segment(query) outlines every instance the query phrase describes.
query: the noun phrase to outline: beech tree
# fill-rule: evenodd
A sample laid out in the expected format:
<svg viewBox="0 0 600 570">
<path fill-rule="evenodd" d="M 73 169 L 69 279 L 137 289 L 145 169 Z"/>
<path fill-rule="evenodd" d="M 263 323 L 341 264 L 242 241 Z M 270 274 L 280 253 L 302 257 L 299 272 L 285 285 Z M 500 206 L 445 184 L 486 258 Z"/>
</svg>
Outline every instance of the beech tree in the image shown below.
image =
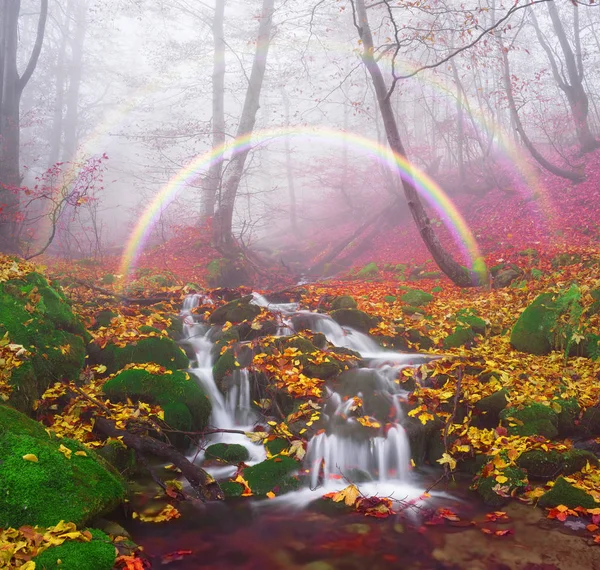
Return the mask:
<svg viewBox="0 0 600 570">
<path fill-rule="evenodd" d="M 48 11 L 48 0 L 40 0 L 40 12 L 35 42 L 25 70 L 20 75 L 17 65 L 17 60 L 19 45 L 18 26 L 21 4 L 20 0 L 4 0 L 0 7 L 0 251 L 17 252 L 16 234 L 19 212 L 19 200 L 18 189 L 21 184 L 20 161 L 20 103 L 22 94 L 36 67 L 42 47 Z"/>
</svg>

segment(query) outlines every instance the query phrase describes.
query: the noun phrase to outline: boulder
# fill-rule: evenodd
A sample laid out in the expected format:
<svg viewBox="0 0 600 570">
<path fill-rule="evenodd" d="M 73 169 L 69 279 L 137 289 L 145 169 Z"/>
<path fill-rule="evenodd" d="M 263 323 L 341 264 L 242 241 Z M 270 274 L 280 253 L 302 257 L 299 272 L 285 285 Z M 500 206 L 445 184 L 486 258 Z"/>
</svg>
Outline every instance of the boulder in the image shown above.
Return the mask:
<svg viewBox="0 0 600 570">
<path fill-rule="evenodd" d="M 506 408 L 500 413 L 500 417 L 507 428 L 509 435 L 529 436 L 536 435 L 540 435 L 548 439 L 554 439 L 558 434 L 558 417 L 555 411 L 551 407 L 538 403 L 533 403 L 519 409 L 514 407 Z"/>
<path fill-rule="evenodd" d="M 424 291 L 417 289 L 408 289 L 400 298 L 403 303 L 410 306 L 415 307 L 420 307 L 426 305 L 434 299 L 434 296 Z"/>
<path fill-rule="evenodd" d="M 23 525 L 53 526 L 62 520 L 73 522 L 79 526 L 96 517 L 115 508 L 124 499 L 125 491 L 121 480 L 95 452 L 68 438 L 59 438 L 46 432 L 43 426 L 15 410 L 4 406 L 0 406 L 0 503 L 0 528 L 17 528 Z"/>
<path fill-rule="evenodd" d="M 253 298 L 251 294 L 241 298 L 233 300 L 218 308 L 210 315 L 209 320 L 210 324 L 225 324 L 226 322 L 237 323 L 245 321 L 250 321 L 260 314 L 261 310 L 257 305 L 251 303 Z"/>
<path fill-rule="evenodd" d="M 370 329 L 377 325 L 378 319 L 358 309 L 339 309 L 331 312 L 330 315 L 339 325 L 350 327 L 361 332 L 368 333 Z"/>
<path fill-rule="evenodd" d="M 555 482 L 553 487 L 540 498 L 537 505 L 544 508 L 551 508 L 563 505 L 571 509 L 582 507 L 587 509 L 598 508 L 599 504 L 594 499 L 594 498 L 583 490 L 575 487 L 570 483 L 566 481 L 563 477 L 559 477 Z"/>
</svg>

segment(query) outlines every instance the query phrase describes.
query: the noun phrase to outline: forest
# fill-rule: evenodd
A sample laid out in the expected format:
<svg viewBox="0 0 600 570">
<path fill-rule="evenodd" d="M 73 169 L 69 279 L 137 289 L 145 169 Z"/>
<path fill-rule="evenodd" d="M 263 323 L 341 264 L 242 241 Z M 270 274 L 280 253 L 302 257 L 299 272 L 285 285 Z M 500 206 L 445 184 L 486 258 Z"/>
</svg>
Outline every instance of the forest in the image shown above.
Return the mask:
<svg viewBox="0 0 600 570">
<path fill-rule="evenodd" d="M 0 0 L 0 568 L 27 570 L 265 569 L 600 570 L 600 5 L 594 0 Z"/>
</svg>

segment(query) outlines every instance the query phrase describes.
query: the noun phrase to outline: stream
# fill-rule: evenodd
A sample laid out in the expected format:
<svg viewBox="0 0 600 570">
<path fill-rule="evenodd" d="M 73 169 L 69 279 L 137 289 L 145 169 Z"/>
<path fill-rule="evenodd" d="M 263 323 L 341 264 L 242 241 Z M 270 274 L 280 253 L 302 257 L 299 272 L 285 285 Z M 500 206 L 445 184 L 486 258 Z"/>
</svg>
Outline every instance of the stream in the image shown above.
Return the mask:
<svg viewBox="0 0 600 570">
<path fill-rule="evenodd" d="M 271 311 L 279 323 L 278 336 L 294 335 L 296 319 L 309 320 L 311 331 L 323 333 L 331 344 L 360 353 L 364 367 L 342 372 L 343 381 L 327 387 L 322 411 L 326 428 L 309 440 L 302 468 L 308 474 L 301 489 L 270 499 L 247 498 L 206 505 L 179 504 L 181 518 L 162 526 L 134 522 L 130 532 L 156 566 L 187 570 L 199 568 L 258 570 L 268 568 L 318 570 L 378 568 L 571 570 L 576 569 L 600 570 L 600 547 L 584 548 L 586 540 L 548 521 L 540 509 L 515 503 L 507 506 L 508 521 L 489 523 L 484 516 L 493 509 L 484 506 L 468 490 L 469 477 L 438 486 L 426 499 L 422 495 L 440 474 L 426 471 L 415 473 L 411 468 L 409 441 L 404 428 L 406 392 L 394 381 L 403 368 L 420 366 L 440 356 L 383 351 L 369 336 L 339 325 L 327 315 L 302 311 L 294 303 L 272 304 L 256 293 L 252 302 Z M 197 355 L 190 370 L 212 402 L 211 425 L 223 429 L 251 431 L 261 418 L 252 406 L 251 376 L 245 368 L 233 372 L 224 395 L 213 378 L 216 327 L 195 320 L 192 310 L 204 301 L 199 294 L 186 297 L 181 314 L 187 339 Z M 354 481 L 365 496 L 389 497 L 397 501 L 410 501 L 413 506 L 403 517 L 396 516 L 380 519 L 341 511 L 336 503 L 319 500 L 323 494 L 343 488 Z M 239 433 L 210 434 L 207 446 L 213 443 L 241 444 L 249 451 L 248 466 L 265 460 L 265 449 Z M 358 397 L 366 416 L 390 424 L 386 432 L 365 430 L 348 411 Z M 460 519 L 423 527 L 419 513 L 431 513 L 440 508 L 451 509 Z M 218 480 L 225 480 L 235 474 L 237 466 L 208 464 L 202 466 Z M 481 528 L 512 531 L 501 538 L 487 535 Z M 206 461 L 202 450 L 191 458 L 201 465 Z"/>
</svg>

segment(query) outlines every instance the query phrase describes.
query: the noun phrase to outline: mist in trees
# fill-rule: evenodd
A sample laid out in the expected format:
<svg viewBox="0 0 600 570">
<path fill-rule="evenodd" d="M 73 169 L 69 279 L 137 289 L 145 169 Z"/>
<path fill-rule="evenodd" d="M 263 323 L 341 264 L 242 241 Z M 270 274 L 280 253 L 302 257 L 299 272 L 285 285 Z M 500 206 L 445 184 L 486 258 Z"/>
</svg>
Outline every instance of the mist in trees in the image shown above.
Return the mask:
<svg viewBox="0 0 600 570">
<path fill-rule="evenodd" d="M 485 281 L 485 269 L 466 267 L 447 233 L 437 231 L 437 214 L 407 171 L 403 178 L 384 161 L 391 151 L 436 181 L 449 196 L 482 194 L 509 186 L 511 177 L 521 175 L 510 156 L 519 156 L 540 170 L 576 183 L 584 179 L 585 155 L 598 148 L 600 61 L 600 10 L 593 3 L 556 0 L 467 2 L 459 7 L 446 0 L 418 3 L 360 0 L 292 2 L 284 0 L 152 0 L 7 0 L 0 6 L 0 249 L 29 257 L 47 253 L 72 258 L 118 255 L 139 216 L 170 180 L 181 180 L 180 190 L 161 205 L 150 243 L 160 243 L 187 227 L 202 227 L 221 256 L 233 258 L 251 253 L 252 263 L 261 263 L 261 256 L 279 256 L 284 264 L 302 250 L 303 270 L 322 270 L 331 262 L 351 263 L 353 248 L 403 224 L 414 223 L 437 264 L 457 285 L 466 286 Z M 351 135 L 372 139 L 374 151 L 358 145 Z"/>
</svg>

